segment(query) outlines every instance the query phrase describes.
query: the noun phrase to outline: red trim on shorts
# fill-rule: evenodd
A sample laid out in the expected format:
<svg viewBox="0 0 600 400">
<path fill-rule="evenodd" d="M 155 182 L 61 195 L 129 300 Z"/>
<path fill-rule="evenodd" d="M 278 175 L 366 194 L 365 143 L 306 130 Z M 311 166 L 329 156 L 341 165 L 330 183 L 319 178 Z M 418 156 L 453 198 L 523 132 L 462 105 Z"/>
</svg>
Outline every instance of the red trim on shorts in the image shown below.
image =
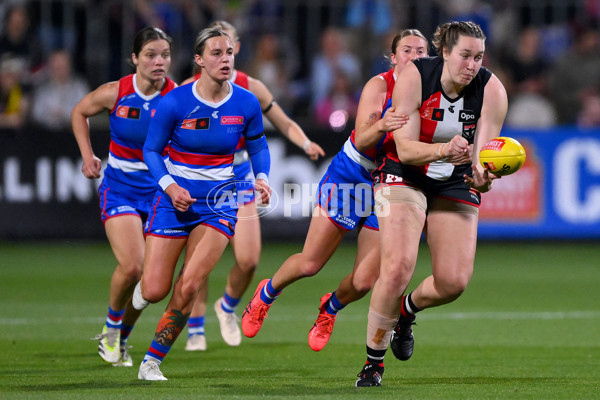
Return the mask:
<svg viewBox="0 0 600 400">
<path fill-rule="evenodd" d="M 333 225 L 342 230 L 348 232 L 352 231 L 354 229 L 348 229 L 339 224 L 334 220 L 330 217 L 329 213 L 319 204 L 317 204 L 318 207 L 322 209 L 327 217 L 332 223 Z"/>
<path fill-rule="evenodd" d="M 438 198 L 452 201 L 470 205 L 475 207 L 478 208 L 481 206 L 478 204 L 460 199 L 455 198 L 446 196 L 435 196 Z"/>
<path fill-rule="evenodd" d="M 150 216 L 150 212 L 147 218 L 148 227 L 148 231 L 151 231 L 151 227 L 153 222 L 153 220 L 156 215 L 156 208 L 158 205 L 162 196 L 163 195 L 159 196 L 158 197 L 153 207 L 152 208 L 152 213 Z M 149 233 L 145 236 L 151 235 L 151 233 Z"/>
<path fill-rule="evenodd" d="M 202 225 L 207 227 L 212 228 L 217 231 L 221 233 L 229 239 L 230 239 L 234 236 L 232 235 L 230 235 L 225 232 L 217 227 L 213 225 L 211 225 L 207 223 L 202 223 L 198 225 Z"/>
<path fill-rule="evenodd" d="M 189 234 L 186 236 L 171 236 L 161 235 L 154 233 L 150 232 L 152 233 L 145 234 L 145 237 L 150 236 L 163 238 L 170 239 L 188 239 L 189 235 Z"/>
<path fill-rule="evenodd" d="M 102 197 L 99 201 L 100 203 L 99 205 L 101 209 L 101 221 L 103 222 L 103 226 L 105 221 L 107 218 L 108 220 L 108 216 L 106 213 L 106 202 L 107 204 L 106 197 L 106 192 L 111 189 L 109 187 L 102 192 Z M 103 214 L 106 217 L 102 218 Z M 104 201 L 102 203 L 102 199 L 103 197 Z"/>
<path fill-rule="evenodd" d="M 123 216 L 131 215 L 139 217 L 141 219 L 142 219 L 140 215 L 138 213 L 126 212 L 128 213 L 115 214 L 117 215 L 108 216 L 102 221 L 104 225 L 105 225 L 108 220 L 114 218 L 118 217 Z"/>
<path fill-rule="evenodd" d="M 361 228 L 364 228 L 369 229 L 374 231 L 379 232 L 379 229 L 374 227 L 366 226 L 364 223 L 363 225 L 362 223 Z"/>
</svg>

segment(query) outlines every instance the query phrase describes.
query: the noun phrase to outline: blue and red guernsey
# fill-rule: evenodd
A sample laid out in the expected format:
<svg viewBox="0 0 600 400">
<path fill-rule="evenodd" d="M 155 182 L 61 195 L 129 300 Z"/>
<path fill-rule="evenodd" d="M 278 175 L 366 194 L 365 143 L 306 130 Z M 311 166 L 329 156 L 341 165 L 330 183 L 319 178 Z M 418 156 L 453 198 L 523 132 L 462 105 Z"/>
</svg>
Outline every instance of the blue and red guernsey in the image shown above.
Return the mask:
<svg viewBox="0 0 600 400">
<path fill-rule="evenodd" d="M 135 84 L 135 73 L 119 79 L 119 85 L 118 98 L 109 115 L 109 119 L 111 134 L 111 141 L 109 147 L 108 163 L 104 172 L 105 180 L 109 180 L 111 189 L 126 192 L 137 189 L 141 192 L 147 192 L 151 193 L 156 190 L 156 182 L 151 175 L 143 159 L 143 147 L 151 120 L 161 99 L 177 85 L 171 80 L 166 77 L 163 89 L 148 96 L 142 94 Z"/>
<path fill-rule="evenodd" d="M 352 130 L 350 137 L 343 146 L 343 150 L 350 159 L 364 167 L 369 173 L 375 168 L 375 159 L 385 139 L 385 135 L 377 145 L 365 151 L 361 152 L 356 148 L 355 137 L 355 130 Z M 376 76 L 382 79 L 386 82 L 387 86 L 385 101 L 381 104 L 382 116 L 391 105 L 391 99 L 396 79 L 393 68 Z"/>
<path fill-rule="evenodd" d="M 244 89 L 249 90 L 249 76 L 245 73 L 238 70 L 234 70 L 232 77 L 229 81 L 244 88 Z M 236 152 L 243 152 L 246 148 L 245 138 L 243 136 L 237 146 Z M 194 75 L 194 80 L 197 81 L 201 75 L 200 71 Z M 247 162 L 247 155 L 242 158 Z"/>
<path fill-rule="evenodd" d="M 234 153 L 241 138 L 261 142 L 268 153 L 262 120 L 262 115 L 258 99 L 250 92 L 229 82 L 230 92 L 224 99 L 217 103 L 208 102 L 197 95 L 196 82 L 176 88 L 162 100 L 150 127 L 144 149 L 144 158 L 156 182 L 168 174 L 181 186 L 188 190 L 193 198 L 206 198 L 212 190 L 234 180 L 233 165 Z M 256 174 L 263 172 L 268 175 L 268 165 L 254 165 Z M 170 142 L 168 157 L 164 159 L 161 152 Z"/>
</svg>

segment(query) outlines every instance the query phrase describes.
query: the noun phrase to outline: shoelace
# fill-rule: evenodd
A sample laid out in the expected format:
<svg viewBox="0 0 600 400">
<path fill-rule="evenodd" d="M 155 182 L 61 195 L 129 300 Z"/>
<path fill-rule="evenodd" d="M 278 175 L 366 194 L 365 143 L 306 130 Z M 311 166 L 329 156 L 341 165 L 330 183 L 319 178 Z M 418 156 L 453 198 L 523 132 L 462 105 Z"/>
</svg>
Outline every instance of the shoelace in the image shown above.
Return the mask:
<svg viewBox="0 0 600 400">
<path fill-rule="evenodd" d="M 118 332 L 112 334 L 108 332 L 106 333 L 101 333 L 90 339 L 93 340 L 99 340 L 99 341 L 104 339 L 107 338 L 109 342 L 112 341 L 114 346 L 115 343 L 116 345 L 116 340 L 118 336 Z M 109 343 L 108 343 L 109 345 L 111 344 Z"/>
<path fill-rule="evenodd" d="M 159 368 L 158 364 L 157 364 L 153 362 L 151 363 L 149 363 L 148 367 L 148 373 L 152 372 L 158 376 L 163 376 L 163 375 Z"/>
<path fill-rule="evenodd" d="M 317 336 L 325 337 L 332 333 L 334 324 L 335 316 L 328 314 L 320 314 L 315 323 L 315 327 L 317 328 Z"/>
<path fill-rule="evenodd" d="M 254 316 L 257 321 L 258 322 L 262 322 L 267 316 L 267 312 L 269 308 L 269 306 L 263 303 L 257 305 L 255 310 L 251 310 L 251 314 Z"/>
<path fill-rule="evenodd" d="M 411 321 L 410 319 L 406 319 L 401 323 L 397 325 L 396 333 L 398 336 L 409 337 L 411 336 L 412 330 L 412 325 L 416 325 L 416 321 L 415 323 L 413 318 Z"/>
<path fill-rule="evenodd" d="M 130 355 L 129 354 L 128 349 L 134 347 L 129 345 L 127 346 L 125 346 L 121 347 L 121 358 L 123 359 L 128 358 L 126 357 Z"/>
</svg>

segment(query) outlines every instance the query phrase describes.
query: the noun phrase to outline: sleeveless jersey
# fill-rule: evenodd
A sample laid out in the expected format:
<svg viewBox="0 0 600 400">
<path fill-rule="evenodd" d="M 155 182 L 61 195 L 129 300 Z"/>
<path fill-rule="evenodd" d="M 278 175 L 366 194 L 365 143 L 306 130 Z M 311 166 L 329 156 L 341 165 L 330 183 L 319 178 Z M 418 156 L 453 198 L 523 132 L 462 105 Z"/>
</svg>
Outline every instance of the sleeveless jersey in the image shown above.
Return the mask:
<svg viewBox="0 0 600 400">
<path fill-rule="evenodd" d="M 426 143 L 443 143 L 448 142 L 456 135 L 461 135 L 472 145 L 475 133 L 483 102 L 484 89 L 491 76 L 491 72 L 482 66 L 477 75 L 464 89 L 458 97 L 451 99 L 444 93 L 441 84 L 443 61 L 440 57 L 426 57 L 413 61 L 420 73 L 422 86 L 422 93 L 421 106 L 419 110 L 421 123 L 420 141 Z M 470 163 L 465 165 L 455 166 L 442 160 L 421 166 L 407 165 L 402 165 L 399 161 L 394 140 L 391 135 L 387 135 L 383 148 L 383 154 L 378 160 L 377 173 L 382 172 L 401 177 L 409 173 L 417 172 L 435 180 L 445 181 L 453 177 L 462 180 L 463 174 L 472 174 Z"/>
<path fill-rule="evenodd" d="M 197 95 L 196 90 L 197 81 L 192 84 L 179 87 L 170 92 L 161 102 L 148 133 L 148 139 L 144 147 L 144 155 L 149 168 L 156 181 L 169 173 L 180 186 L 187 189 L 192 197 L 200 199 L 207 199 L 212 190 L 223 187 L 234 180 L 233 165 L 234 153 L 241 137 L 265 139 L 259 100 L 250 92 L 230 82 L 230 91 L 224 99 L 217 103 L 208 102 Z M 161 152 L 168 142 L 170 144 L 167 160 L 163 159 Z"/>
<path fill-rule="evenodd" d="M 175 83 L 166 77 L 163 89 L 148 96 L 141 93 L 135 84 L 135 73 L 124 77 L 119 80 L 118 98 L 109 116 L 111 135 L 109 150 L 108 163 L 104 172 L 104 181 L 113 191 L 129 193 L 155 193 L 157 185 L 143 160 L 143 148 L 151 120 L 161 99 L 175 87 Z"/>
</svg>

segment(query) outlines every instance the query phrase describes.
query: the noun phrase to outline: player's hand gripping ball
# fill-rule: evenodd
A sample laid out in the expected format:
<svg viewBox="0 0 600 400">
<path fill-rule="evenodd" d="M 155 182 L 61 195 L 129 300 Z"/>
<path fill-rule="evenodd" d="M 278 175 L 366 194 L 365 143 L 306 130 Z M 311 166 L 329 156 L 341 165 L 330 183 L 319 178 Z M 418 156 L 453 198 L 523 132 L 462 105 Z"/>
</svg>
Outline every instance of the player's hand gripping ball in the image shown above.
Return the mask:
<svg viewBox="0 0 600 400">
<path fill-rule="evenodd" d="M 497 176 L 504 176 L 512 174 L 519 170 L 525 162 L 526 156 L 525 150 L 521 144 L 515 139 L 508 137 L 496 137 L 483 145 L 479 153 L 479 157 L 481 165 Z"/>
</svg>

